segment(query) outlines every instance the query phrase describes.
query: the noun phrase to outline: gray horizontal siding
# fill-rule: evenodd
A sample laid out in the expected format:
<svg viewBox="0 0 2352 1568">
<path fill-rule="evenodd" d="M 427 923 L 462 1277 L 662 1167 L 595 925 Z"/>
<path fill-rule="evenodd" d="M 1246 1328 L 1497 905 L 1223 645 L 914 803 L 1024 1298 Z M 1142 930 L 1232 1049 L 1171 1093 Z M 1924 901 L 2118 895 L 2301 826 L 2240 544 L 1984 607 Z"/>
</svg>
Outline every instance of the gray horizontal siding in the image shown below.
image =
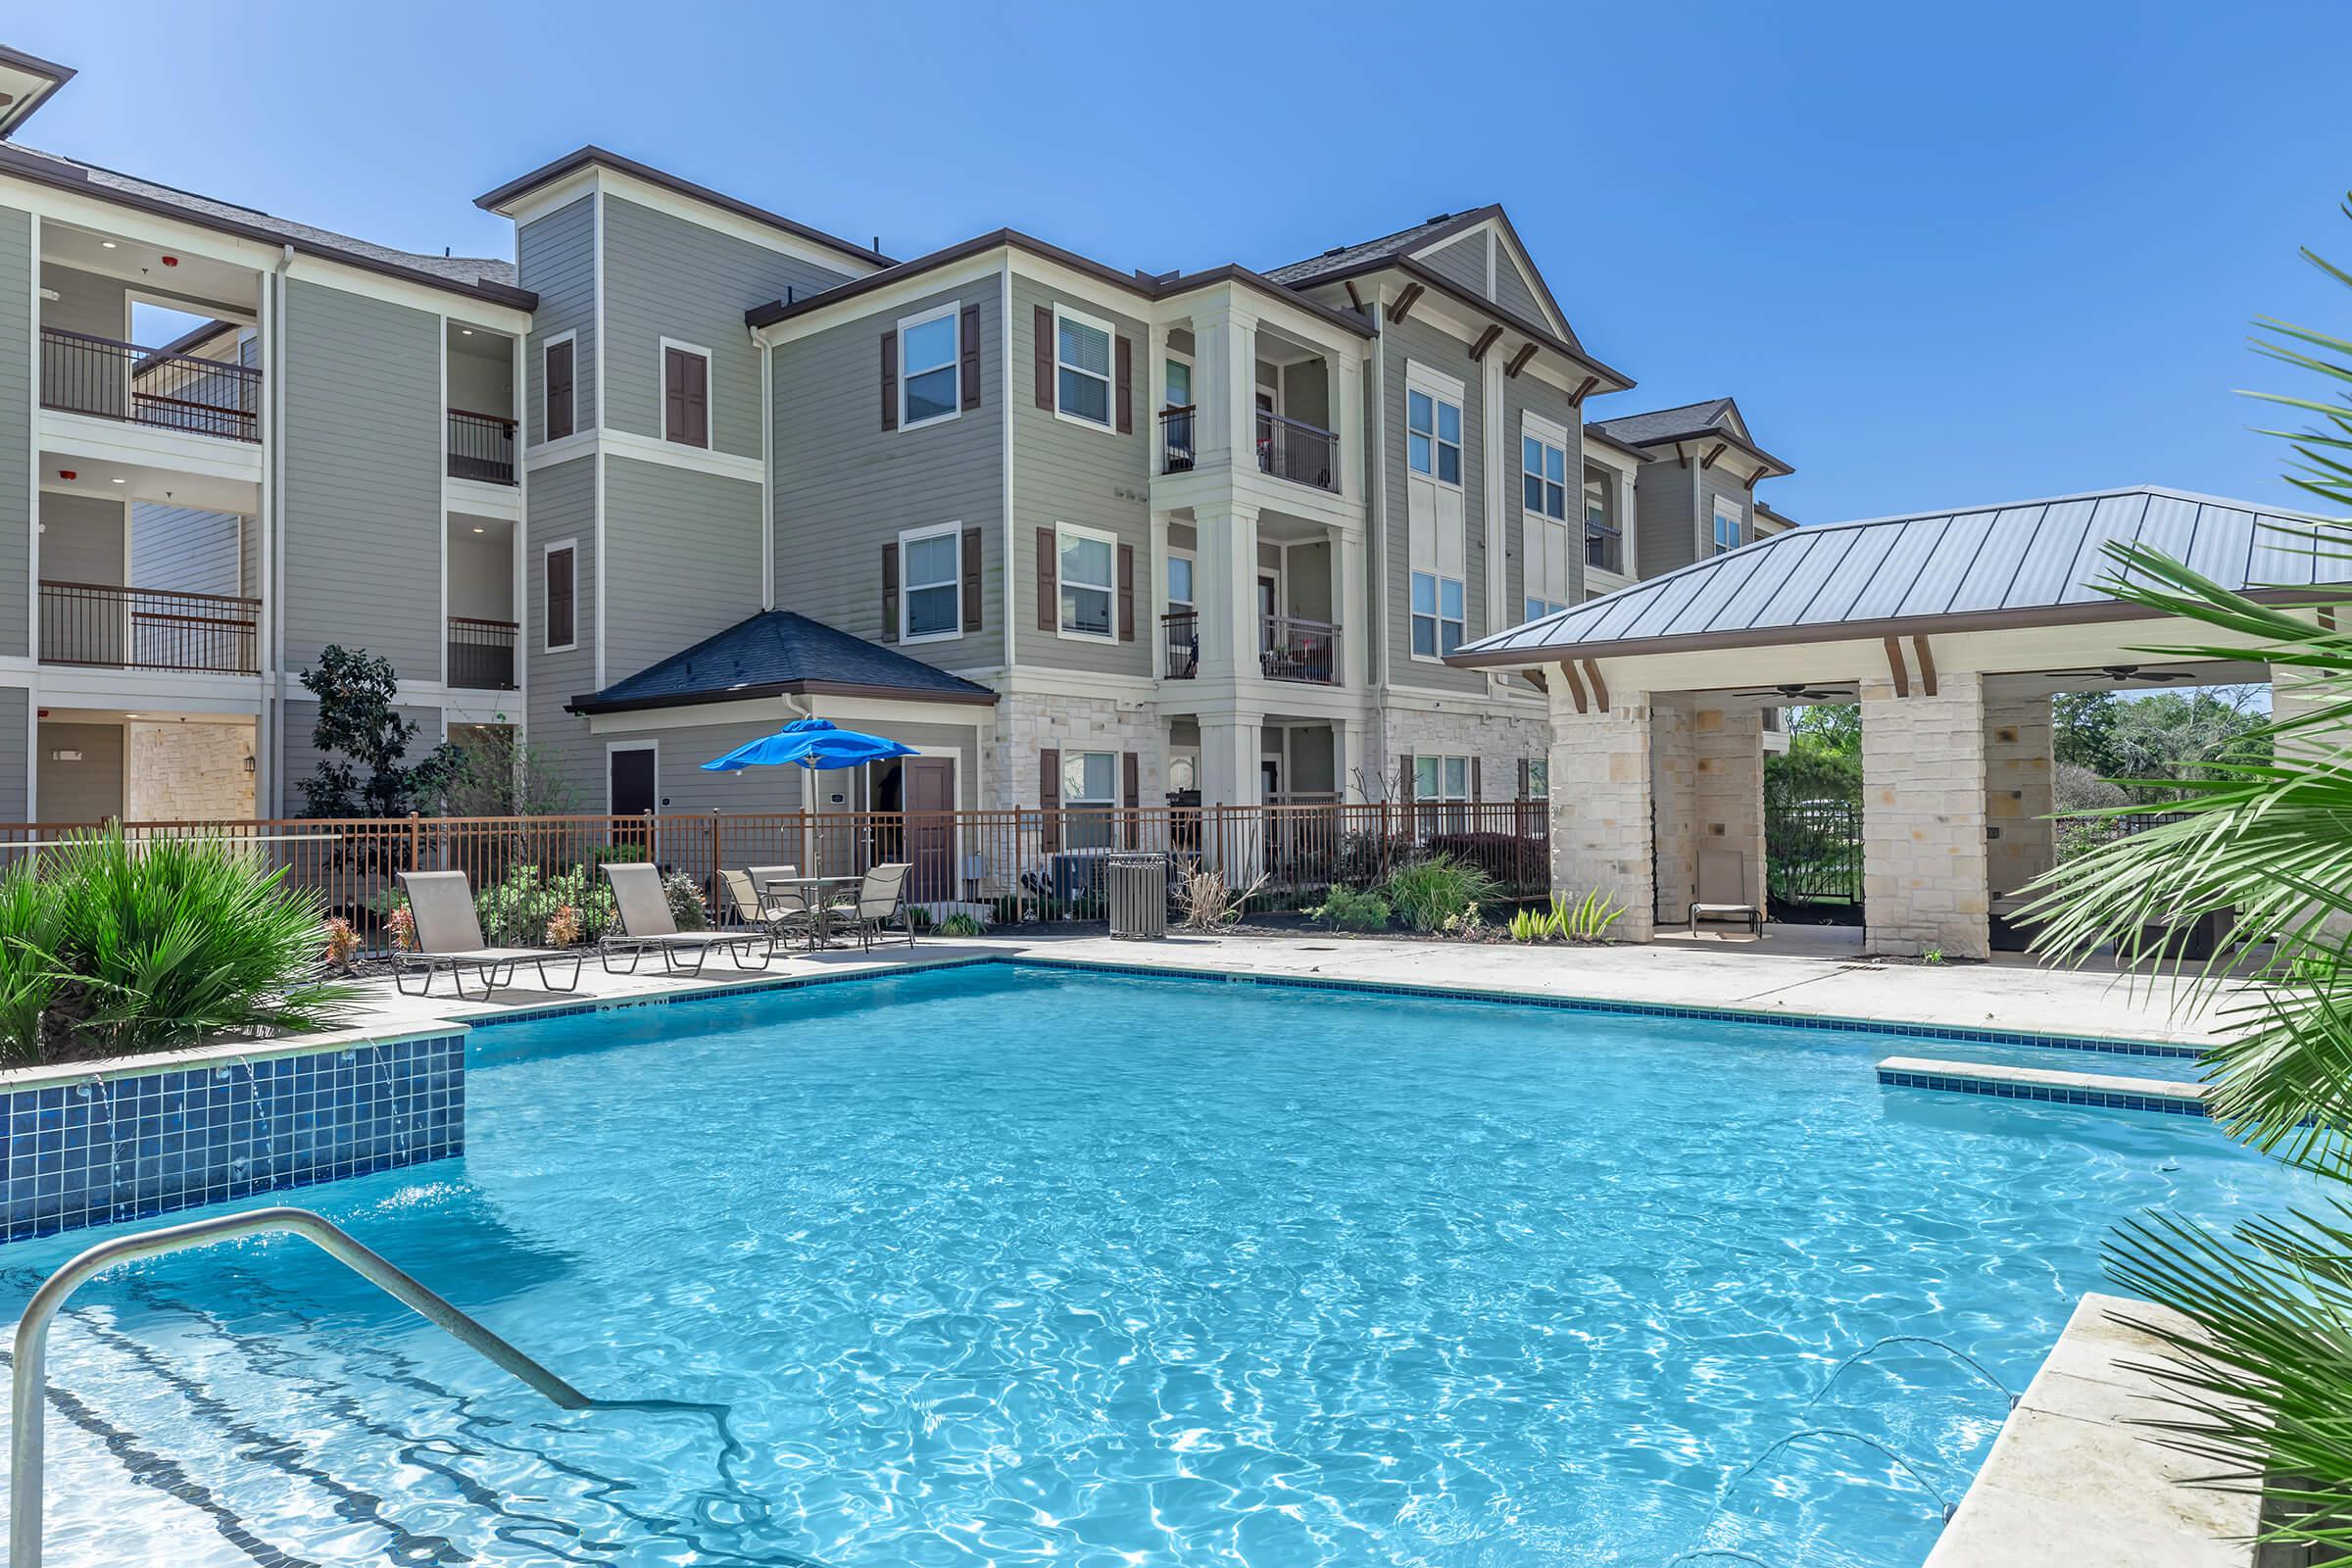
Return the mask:
<svg viewBox="0 0 2352 1568">
<path fill-rule="evenodd" d="M 138 502 L 131 507 L 131 582 L 138 587 L 222 595 L 240 594 L 245 577 L 240 544 L 247 520 L 236 514 Z"/>
<path fill-rule="evenodd" d="M 315 777 L 323 754 L 313 743 L 319 708 L 316 702 L 301 700 L 286 703 L 280 755 L 286 810 L 299 813 L 304 808 L 303 781 Z M 418 726 L 406 751 L 406 760 L 413 762 L 426 757 L 443 739 L 443 716 L 439 709 L 405 707 L 395 710 L 398 716 Z"/>
<path fill-rule="evenodd" d="M 756 483 L 705 472 L 620 458 L 606 459 L 604 546 L 608 570 L 605 673 L 607 683 L 624 678 L 761 610 L 760 488 Z"/>
<path fill-rule="evenodd" d="M 760 455 L 759 359 L 744 326 L 744 313 L 751 307 L 793 294 L 800 297 L 846 280 L 848 275 L 609 195 L 604 217 L 606 419 L 613 428 L 657 438 L 662 437 L 661 339 L 667 337 L 710 350 L 710 439 L 713 450 L 754 458 Z"/>
<path fill-rule="evenodd" d="M 1150 446 L 1155 432 L 1147 338 L 1143 323 L 1085 300 L 1061 300 L 1075 311 L 1110 324 L 1133 344 L 1135 377 L 1132 433 L 1125 434 L 1060 419 L 1050 408 L 1039 408 L 1034 395 L 1033 355 L 1036 307 L 1054 307 L 1058 297 L 1048 284 L 1015 274 L 1010 335 L 1015 458 L 1012 555 L 1016 627 L 1014 645 L 1020 664 L 1147 677 L 1152 673 L 1156 637 L 1148 620 Z M 1036 531 L 1060 522 L 1108 532 L 1134 549 L 1137 564 L 1136 639 L 1131 644 L 1068 638 L 1039 628 L 1037 602 Z"/>
<path fill-rule="evenodd" d="M 1486 571 L 1485 414 L 1478 366 L 1467 359 L 1468 344 L 1421 318 L 1384 326 L 1382 399 L 1386 450 L 1378 454 L 1388 536 L 1383 613 L 1390 684 L 1470 692 L 1486 688 L 1484 674 L 1412 659 L 1410 608 L 1411 543 L 1406 458 L 1408 362 L 1417 362 L 1465 382 L 1463 419 L 1465 643 L 1486 633 Z"/>
<path fill-rule="evenodd" d="M 1494 299 L 1498 306 L 1536 323 L 1545 323 L 1547 315 L 1527 278 L 1521 271 L 1508 247 L 1500 245 L 1498 239 Z"/>
<path fill-rule="evenodd" d="M 1700 523 L 1696 474 L 1669 454 L 1661 461 L 1644 462 L 1637 477 L 1636 496 L 1639 568 L 1643 577 L 1654 577 L 1692 564 L 1697 558 L 1697 540 Z"/>
<path fill-rule="evenodd" d="M 1414 258 L 1423 266 L 1464 288 L 1477 298 L 1487 298 L 1488 255 L 1489 235 L 1480 231 Z"/>
<path fill-rule="evenodd" d="M 982 628 L 956 638 L 911 645 L 904 652 L 945 668 L 984 669 L 1003 662 L 1003 522 L 1004 340 L 999 283 L 993 277 L 827 330 L 773 351 L 775 604 L 868 640 L 888 640 L 897 630 L 882 623 L 881 552 L 905 529 L 953 522 L 981 530 L 983 542 Z M 900 319 L 948 303 L 980 308 L 983 400 L 953 419 L 911 430 L 882 430 L 880 403 L 881 337 Z M 1026 376 L 1017 378 L 1016 397 L 1028 391 Z"/>
<path fill-rule="evenodd" d="M 0 687 L 0 821 L 24 821 L 29 814 L 29 760 L 33 748 L 30 721 L 29 692 L 24 687 Z"/>
<path fill-rule="evenodd" d="M 442 429 L 440 320 L 435 315 L 296 279 L 287 285 L 284 485 L 284 660 L 290 668 L 304 668 L 330 643 L 389 658 L 404 680 L 437 681 L 441 678 Z"/>
<path fill-rule="evenodd" d="M 570 698 L 595 690 L 595 585 L 598 566 L 595 532 L 595 459 L 585 457 L 534 470 L 529 476 L 524 560 L 523 647 L 528 673 L 527 733 L 531 745 L 569 785 L 583 808 L 595 808 L 605 797 L 600 749 L 592 749 L 587 719 L 563 711 Z M 544 554 L 547 547 L 567 539 L 577 540 L 576 646 L 568 652 L 546 653 Z"/>
<path fill-rule="evenodd" d="M 36 360 L 33 327 L 32 286 L 31 219 L 25 212 L 0 207 L 0 470 L 11 477 L 0 483 L 0 655 L 28 657 L 33 490 L 30 483 L 33 381 Z M 0 728 L 0 741 L 24 731 Z M 0 759 L 16 748 L 0 743 Z"/>
<path fill-rule="evenodd" d="M 594 199 L 584 197 L 518 227 L 516 236 L 518 284 L 539 294 L 525 356 L 525 409 L 526 442 L 533 444 L 546 440 L 542 348 L 549 339 L 567 331 L 576 332 L 574 380 L 578 430 L 591 429 L 595 422 L 597 372 L 595 325 L 595 280 Z"/>
</svg>

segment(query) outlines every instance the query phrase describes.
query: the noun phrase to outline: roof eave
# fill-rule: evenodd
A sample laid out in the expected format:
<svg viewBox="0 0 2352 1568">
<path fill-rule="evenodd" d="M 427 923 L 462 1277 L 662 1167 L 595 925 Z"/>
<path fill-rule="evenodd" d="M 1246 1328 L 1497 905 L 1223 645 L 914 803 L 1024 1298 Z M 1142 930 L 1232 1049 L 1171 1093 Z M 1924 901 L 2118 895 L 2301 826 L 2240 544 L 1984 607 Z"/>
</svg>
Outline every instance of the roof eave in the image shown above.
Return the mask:
<svg viewBox="0 0 2352 1568">
<path fill-rule="evenodd" d="M 1325 287 L 1385 270 L 1395 270 L 1472 309 L 1559 355 L 1597 378 L 1592 396 L 1630 390 L 1640 383 L 1544 326 L 1467 290 L 1409 256 L 1386 256 L 1288 285 L 1287 291 L 1296 294 L 1307 289 Z"/>
<path fill-rule="evenodd" d="M 999 701 L 998 694 L 980 687 L 970 692 L 818 680 L 795 680 L 676 694 L 599 702 L 595 693 L 576 695 L 565 704 L 565 711 L 585 715 L 694 707 L 781 696 L 847 696 L 969 706 L 993 706 Z"/>
</svg>

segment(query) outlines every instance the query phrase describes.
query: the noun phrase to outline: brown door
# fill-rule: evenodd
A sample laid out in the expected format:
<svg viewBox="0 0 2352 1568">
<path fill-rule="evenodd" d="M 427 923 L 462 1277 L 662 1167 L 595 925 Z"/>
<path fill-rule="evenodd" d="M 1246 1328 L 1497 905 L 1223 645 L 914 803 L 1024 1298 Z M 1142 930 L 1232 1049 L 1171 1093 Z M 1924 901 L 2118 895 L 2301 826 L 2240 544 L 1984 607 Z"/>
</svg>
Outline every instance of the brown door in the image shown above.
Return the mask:
<svg viewBox="0 0 2352 1568">
<path fill-rule="evenodd" d="M 955 761 L 949 758 L 907 758 L 903 764 L 904 808 L 906 814 L 910 898 L 916 902 L 931 903 L 955 899 L 956 892 L 955 857 Z"/>
</svg>

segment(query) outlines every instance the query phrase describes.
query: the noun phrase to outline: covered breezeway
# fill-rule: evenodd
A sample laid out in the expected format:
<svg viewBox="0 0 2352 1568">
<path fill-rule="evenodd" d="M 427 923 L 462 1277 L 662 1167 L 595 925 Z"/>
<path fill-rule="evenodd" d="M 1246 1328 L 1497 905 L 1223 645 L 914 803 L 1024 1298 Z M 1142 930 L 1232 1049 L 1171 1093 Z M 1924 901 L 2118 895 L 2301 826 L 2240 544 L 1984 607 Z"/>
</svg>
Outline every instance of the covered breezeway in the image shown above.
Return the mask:
<svg viewBox="0 0 2352 1568">
<path fill-rule="evenodd" d="M 1995 910 L 2053 862 L 2050 696 L 2059 691 L 2262 683 L 2272 672 L 2256 660 L 2171 658 L 2167 648 L 2228 646 L 2227 636 L 2114 600 L 2095 585 L 2110 570 L 2109 541 L 2155 547 L 2226 585 L 2291 601 L 2339 582 L 2345 565 L 2298 544 L 2320 519 L 2165 490 L 2142 488 L 1791 530 L 1466 646 L 1452 662 L 1521 671 L 1544 684 L 1549 702 L 1552 886 L 1567 896 L 1599 889 L 1627 905 L 1622 934 L 1641 941 L 1685 918 L 1707 851 L 1738 853 L 1751 901 L 1764 902 L 1763 712 L 1798 701 L 1857 701 L 1862 733 L 1864 952 L 1888 956 L 1990 956 Z M 2292 684 L 2274 684 L 2274 708 L 2290 712 L 2298 700 Z"/>
</svg>

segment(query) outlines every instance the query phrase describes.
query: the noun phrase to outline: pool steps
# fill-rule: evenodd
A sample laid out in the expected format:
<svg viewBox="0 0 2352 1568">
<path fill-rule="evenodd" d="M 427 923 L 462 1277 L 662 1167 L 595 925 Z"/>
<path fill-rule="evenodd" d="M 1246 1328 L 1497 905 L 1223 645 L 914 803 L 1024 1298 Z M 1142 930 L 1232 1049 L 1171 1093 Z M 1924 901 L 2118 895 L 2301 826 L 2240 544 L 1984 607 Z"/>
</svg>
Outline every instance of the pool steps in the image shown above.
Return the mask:
<svg viewBox="0 0 2352 1568">
<path fill-rule="evenodd" d="M 1913 1056 L 1889 1056 L 1877 1063 L 1877 1077 L 1883 1086 L 2098 1107 L 2142 1110 L 2202 1117 L 2208 1115 L 2207 1086 L 2199 1083 Z"/>
</svg>

